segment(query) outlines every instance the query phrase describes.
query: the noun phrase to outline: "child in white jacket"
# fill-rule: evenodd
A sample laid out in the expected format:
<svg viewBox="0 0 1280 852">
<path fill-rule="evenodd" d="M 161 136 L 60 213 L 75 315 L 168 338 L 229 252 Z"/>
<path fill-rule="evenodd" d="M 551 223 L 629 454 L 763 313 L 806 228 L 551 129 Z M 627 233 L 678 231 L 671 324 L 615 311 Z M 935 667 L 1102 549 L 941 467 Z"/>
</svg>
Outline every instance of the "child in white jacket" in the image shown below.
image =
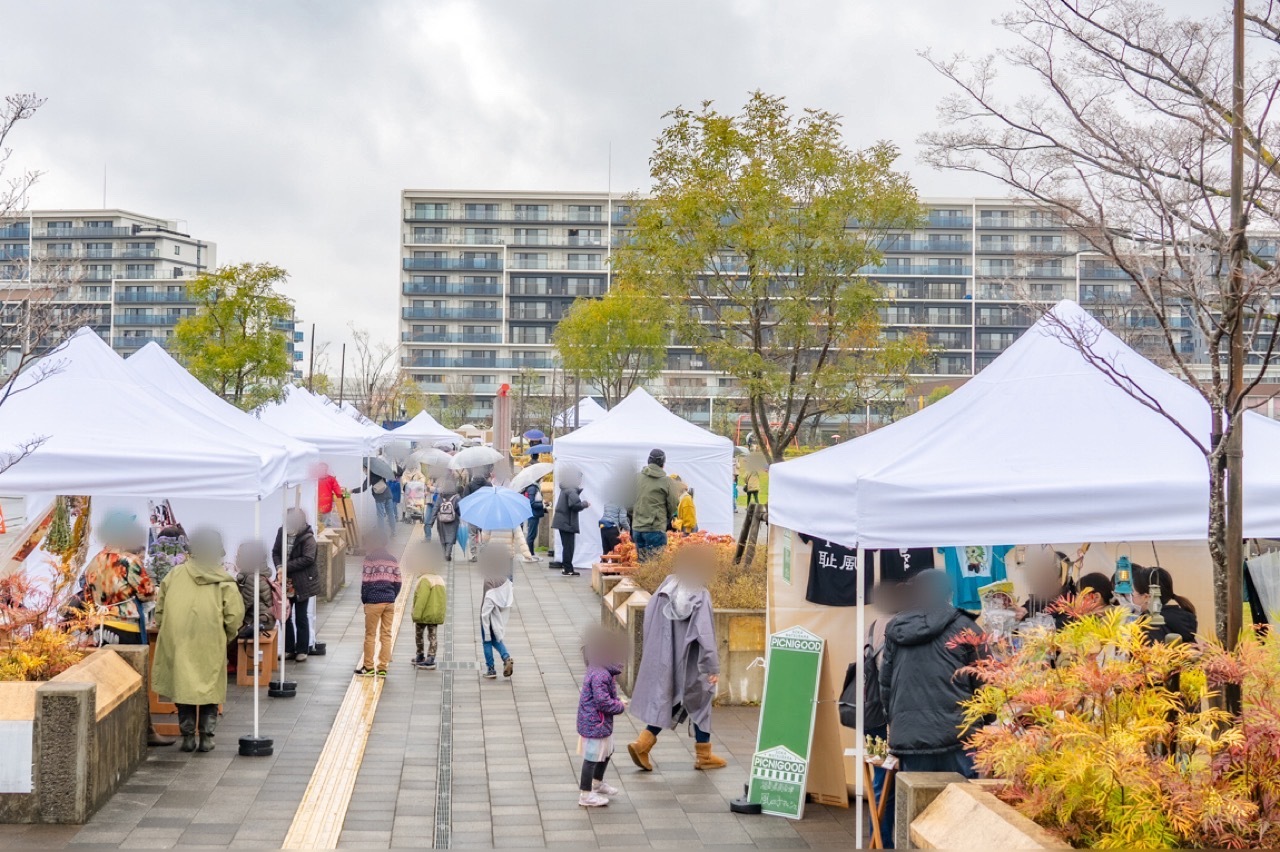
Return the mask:
<svg viewBox="0 0 1280 852">
<path fill-rule="evenodd" d="M 510 577 L 510 553 L 506 553 L 505 565 L 500 553 L 501 547 L 490 547 L 482 555 L 486 557 L 482 569 L 484 579 L 482 604 L 480 614 L 480 628 L 486 667 L 484 678 L 494 680 L 497 676 L 494 657 L 495 649 L 504 663 L 503 671 L 504 677 L 511 678 L 513 671 L 514 661 L 503 642 L 514 597 L 514 587 Z"/>
</svg>

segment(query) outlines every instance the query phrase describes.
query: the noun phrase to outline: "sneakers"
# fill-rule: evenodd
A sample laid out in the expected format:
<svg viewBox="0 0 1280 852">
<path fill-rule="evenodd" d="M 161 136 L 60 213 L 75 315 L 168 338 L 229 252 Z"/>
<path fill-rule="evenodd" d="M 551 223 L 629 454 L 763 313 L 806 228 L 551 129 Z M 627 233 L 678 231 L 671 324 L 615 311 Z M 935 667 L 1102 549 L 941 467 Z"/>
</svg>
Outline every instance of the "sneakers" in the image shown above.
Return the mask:
<svg viewBox="0 0 1280 852">
<path fill-rule="evenodd" d="M 588 808 L 603 807 L 609 805 L 609 799 L 597 792 L 581 792 L 578 801 L 579 806 Z"/>
<path fill-rule="evenodd" d="M 380 668 L 373 672 L 375 677 L 386 678 L 388 673 L 386 668 Z"/>
<path fill-rule="evenodd" d="M 571 568 L 567 568 L 561 572 L 561 576 L 568 577 L 574 577 L 581 576 L 581 573 Z"/>
<path fill-rule="evenodd" d="M 436 661 L 434 656 L 428 656 L 419 664 L 419 668 L 426 670 L 434 670 L 437 668 Z"/>
<path fill-rule="evenodd" d="M 617 796 L 619 794 L 619 790 L 602 781 L 594 783 L 593 791 L 605 797 Z"/>
<path fill-rule="evenodd" d="M 489 667 L 481 676 L 485 679 L 497 679 L 497 672 L 493 667 Z"/>
<path fill-rule="evenodd" d="M 295 661 L 300 663 L 305 661 L 309 655 L 305 653 L 297 653 L 294 658 Z"/>
<path fill-rule="evenodd" d="M 424 655 L 420 654 L 416 654 L 412 661 L 412 665 L 417 666 L 422 666 L 425 660 Z"/>
<path fill-rule="evenodd" d="M 354 670 L 354 674 L 358 676 L 374 676 L 376 671 L 372 668 L 366 667 L 362 665 Z"/>
<path fill-rule="evenodd" d="M 503 672 L 504 677 L 511 678 L 513 673 L 514 664 L 514 660 L 511 656 L 504 659 Z"/>
<path fill-rule="evenodd" d="M 537 563 L 541 561 L 538 557 L 534 556 L 529 556 L 525 557 L 522 555 L 521 560 L 526 563 Z"/>
</svg>

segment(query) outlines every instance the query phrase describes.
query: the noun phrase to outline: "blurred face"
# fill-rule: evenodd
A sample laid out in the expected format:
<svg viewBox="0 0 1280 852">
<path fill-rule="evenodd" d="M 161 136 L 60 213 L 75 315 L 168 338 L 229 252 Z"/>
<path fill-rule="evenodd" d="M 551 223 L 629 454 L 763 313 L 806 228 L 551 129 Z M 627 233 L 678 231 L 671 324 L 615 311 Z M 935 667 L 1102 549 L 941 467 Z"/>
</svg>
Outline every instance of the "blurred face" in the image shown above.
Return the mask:
<svg viewBox="0 0 1280 852">
<path fill-rule="evenodd" d="M 687 546 L 681 549 L 680 558 L 675 568 L 674 572 L 682 584 L 704 588 L 713 582 L 716 572 L 716 559 L 714 551 L 710 548 L 695 546 Z"/>
<path fill-rule="evenodd" d="M 1026 567 L 1028 586 L 1032 594 L 1041 597 L 1055 595 L 1061 590 L 1062 584 L 1057 556 L 1047 550 L 1036 554 L 1034 558 L 1028 560 Z"/>
</svg>

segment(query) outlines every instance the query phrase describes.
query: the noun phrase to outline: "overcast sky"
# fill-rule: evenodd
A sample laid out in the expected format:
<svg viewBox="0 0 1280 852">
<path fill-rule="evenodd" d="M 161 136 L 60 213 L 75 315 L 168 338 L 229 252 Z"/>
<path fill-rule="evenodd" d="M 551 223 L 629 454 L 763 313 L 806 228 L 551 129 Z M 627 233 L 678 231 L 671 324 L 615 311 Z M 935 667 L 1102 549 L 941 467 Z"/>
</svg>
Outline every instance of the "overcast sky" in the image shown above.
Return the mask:
<svg viewBox="0 0 1280 852">
<path fill-rule="evenodd" d="M 860 147 L 884 138 L 898 143 L 921 195 L 968 195 L 993 191 L 967 176 L 934 173 L 918 162 L 914 140 L 933 123 L 943 84 L 917 51 L 984 53 L 997 45 L 1001 32 L 990 23 L 1012 0 L 692 0 L 509 2 L 505 0 L 272 0 L 268 2 L 81 2 L 6 4 L 4 49 L 0 51 L 0 92 L 35 91 L 49 99 L 44 109 L 11 136 L 15 165 L 43 170 L 32 207 L 95 207 L 102 203 L 105 166 L 107 205 L 184 221 L 193 235 L 217 242 L 219 262 L 270 261 L 288 269 L 301 320 L 317 323 L 319 340 L 341 339 L 350 320 L 388 341 L 395 339 L 398 283 L 399 191 L 404 188 L 604 190 L 610 144 L 614 190 L 644 189 L 648 155 L 665 110 L 714 98 L 723 109 L 740 106 L 752 88 L 786 96 L 794 108 L 817 106 L 844 114 L 848 143 Z"/>
</svg>

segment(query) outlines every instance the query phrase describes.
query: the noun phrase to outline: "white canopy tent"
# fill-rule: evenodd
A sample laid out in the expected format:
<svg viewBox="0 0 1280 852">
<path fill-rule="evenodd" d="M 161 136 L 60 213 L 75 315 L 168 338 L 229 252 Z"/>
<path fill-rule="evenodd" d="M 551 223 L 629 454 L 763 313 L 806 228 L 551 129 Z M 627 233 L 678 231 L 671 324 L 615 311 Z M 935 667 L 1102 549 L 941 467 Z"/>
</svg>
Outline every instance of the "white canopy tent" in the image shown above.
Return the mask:
<svg viewBox="0 0 1280 852">
<path fill-rule="evenodd" d="M 125 365 L 140 380 L 158 388 L 165 394 L 204 414 L 212 423 L 221 424 L 233 433 L 266 445 L 281 447 L 287 455 L 286 479 L 289 484 L 299 484 L 310 478 L 312 465 L 319 460 L 319 454 L 315 446 L 287 435 L 227 402 L 207 388 L 186 370 L 155 342 L 151 342 L 125 360 Z"/>
<path fill-rule="evenodd" d="M 1197 542 L 1202 549 L 1208 526 L 1208 467 L 1190 435 L 1207 445 L 1211 421 L 1208 405 L 1196 391 L 1136 353 L 1074 303 L 1064 300 L 967 384 L 926 409 L 867 436 L 770 468 L 770 632 L 801 625 L 828 639 L 827 681 L 836 684 L 843 665 L 858 654 L 866 635 L 864 586 L 859 582 L 855 629 L 850 636 L 847 612 L 808 603 L 804 598 L 805 546 L 793 540 L 792 530 L 857 548 L 861 566 L 865 549 L 958 546 L 980 543 L 1027 544 Z M 1245 536 L 1268 537 L 1280 533 L 1280 424 L 1250 413 L 1245 420 Z M 822 695 L 817 725 L 829 742 L 843 734 Z M 845 777 L 831 774 L 829 763 L 819 770 L 826 785 L 844 787 Z M 851 737 L 859 767 L 864 743 L 859 707 L 859 731 Z M 1186 546 L 1174 559 L 1186 565 L 1203 565 Z M 862 773 L 853 768 L 858 806 L 861 810 Z M 1091 363 L 1071 339 L 1087 341 Z M 863 671 L 859 665 L 855 690 L 861 693 Z"/>
<path fill-rule="evenodd" d="M 373 453 L 375 441 L 364 426 L 331 408 L 302 389 L 290 386 L 286 388 L 284 398 L 281 402 L 265 406 L 258 411 L 258 418 L 268 425 L 295 438 L 314 445 L 324 455 L 365 457 Z"/>
<path fill-rule="evenodd" d="M 438 441 L 456 441 L 460 439 L 458 433 L 443 426 L 425 410 L 420 412 L 407 422 L 387 432 L 393 439 L 398 440 L 431 444 Z"/>
<path fill-rule="evenodd" d="M 591 424 L 610 413 L 592 397 L 583 397 L 576 405 L 570 407 L 553 418 L 553 428 L 558 429 L 570 429 Z"/>
<path fill-rule="evenodd" d="M 589 566 L 601 556 L 600 538 L 595 532 L 602 513 L 606 488 L 623 477 L 634 477 L 646 462 L 650 450 L 660 448 L 667 454 L 666 472 L 679 475 L 694 490 L 700 528 L 715 534 L 733 533 L 732 476 L 734 446 L 729 439 L 715 435 L 677 416 L 639 387 L 602 418 L 554 441 L 557 469 L 568 463 L 583 473 L 584 498 L 591 504 L 579 517 L 582 530 L 574 557 L 577 566 Z"/>
<path fill-rule="evenodd" d="M 1063 301 L 969 382 L 933 405 L 877 432 L 802 458 L 774 465 L 770 471 L 770 516 L 773 524 L 852 546 L 877 547 L 959 546 L 975 542 L 1031 543 L 1081 541 L 1204 541 L 1208 516 L 1208 473 L 1205 459 L 1183 429 L 1208 445 L 1211 412 L 1197 391 L 1137 354 L 1073 302 Z M 1245 425 L 1245 535 L 1258 538 L 1280 534 L 1280 423 L 1250 413 Z M 1182 426 L 1135 398 L 1082 356 L 1063 328 L 1092 341 L 1089 349 L 1123 382 L 1147 396 Z"/>
</svg>

